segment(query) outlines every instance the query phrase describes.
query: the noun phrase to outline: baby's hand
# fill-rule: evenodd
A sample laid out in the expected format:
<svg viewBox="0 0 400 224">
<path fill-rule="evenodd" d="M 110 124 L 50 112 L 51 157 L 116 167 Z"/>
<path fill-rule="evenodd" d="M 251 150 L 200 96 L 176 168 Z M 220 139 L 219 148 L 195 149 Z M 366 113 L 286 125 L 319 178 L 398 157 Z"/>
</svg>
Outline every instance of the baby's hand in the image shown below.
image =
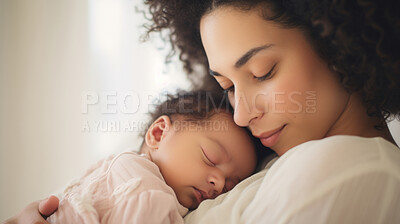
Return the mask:
<svg viewBox="0 0 400 224">
<path fill-rule="evenodd" d="M 48 222 L 44 219 L 49 216 L 56 211 L 58 207 L 59 200 L 58 198 L 54 196 L 50 196 L 50 197 L 44 200 L 40 201 L 36 201 L 30 204 L 26 207 L 17 215 L 3 222 L 3 224 L 27 224 L 31 223 L 38 224 L 48 224 Z"/>
<path fill-rule="evenodd" d="M 55 196 L 53 195 L 48 198 L 47 199 L 40 202 L 38 208 L 39 211 L 42 216 L 47 217 L 54 213 L 57 209 L 59 204 L 59 199 Z"/>
</svg>

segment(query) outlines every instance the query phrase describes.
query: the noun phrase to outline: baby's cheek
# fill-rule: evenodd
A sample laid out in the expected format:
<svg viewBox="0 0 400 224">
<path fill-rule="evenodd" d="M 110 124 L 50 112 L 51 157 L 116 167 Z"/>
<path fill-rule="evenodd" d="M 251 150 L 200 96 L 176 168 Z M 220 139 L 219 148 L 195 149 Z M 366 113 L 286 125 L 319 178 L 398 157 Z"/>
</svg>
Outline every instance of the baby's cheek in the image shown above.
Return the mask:
<svg viewBox="0 0 400 224">
<path fill-rule="evenodd" d="M 233 181 L 229 180 L 227 180 L 225 184 L 225 187 L 227 190 L 228 191 L 232 190 L 235 186 L 236 185 Z"/>
</svg>

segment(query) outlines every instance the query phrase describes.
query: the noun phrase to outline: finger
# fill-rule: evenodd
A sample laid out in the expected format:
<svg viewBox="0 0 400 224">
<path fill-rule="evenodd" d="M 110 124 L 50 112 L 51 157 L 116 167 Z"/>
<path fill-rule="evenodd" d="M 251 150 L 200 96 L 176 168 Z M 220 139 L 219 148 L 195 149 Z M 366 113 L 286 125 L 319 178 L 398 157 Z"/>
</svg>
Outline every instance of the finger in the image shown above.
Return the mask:
<svg viewBox="0 0 400 224">
<path fill-rule="evenodd" d="M 40 202 L 38 207 L 39 211 L 43 216 L 47 217 L 54 213 L 57 209 L 59 204 L 59 199 L 55 196 L 53 195 L 48 198 Z"/>
<path fill-rule="evenodd" d="M 3 223 L 4 224 L 49 224 L 41 215 L 38 210 L 39 202 L 40 201 L 35 201 L 37 202 L 33 202 L 23 209 L 20 213 L 15 216 L 10 218 Z"/>
</svg>

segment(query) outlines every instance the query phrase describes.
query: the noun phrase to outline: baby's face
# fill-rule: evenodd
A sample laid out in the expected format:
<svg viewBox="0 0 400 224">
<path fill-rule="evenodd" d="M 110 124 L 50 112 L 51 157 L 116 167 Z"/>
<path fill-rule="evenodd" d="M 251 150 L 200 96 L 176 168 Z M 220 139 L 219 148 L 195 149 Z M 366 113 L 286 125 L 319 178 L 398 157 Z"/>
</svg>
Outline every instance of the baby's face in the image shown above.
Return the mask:
<svg viewBox="0 0 400 224">
<path fill-rule="evenodd" d="M 213 198 L 225 192 L 230 190 L 239 182 L 252 174 L 256 165 L 256 156 L 253 142 L 245 131 L 234 123 L 231 115 L 223 113 L 215 115 L 208 121 L 199 121 L 208 123 L 208 125 L 196 125 L 187 121 L 175 121 L 171 128 L 166 132 L 164 137 L 160 142 L 159 148 L 152 154 L 153 161 L 158 165 L 163 176 L 167 184 L 172 187 L 175 192 L 180 203 L 184 206 L 190 209 L 195 209 L 203 200 Z"/>
</svg>

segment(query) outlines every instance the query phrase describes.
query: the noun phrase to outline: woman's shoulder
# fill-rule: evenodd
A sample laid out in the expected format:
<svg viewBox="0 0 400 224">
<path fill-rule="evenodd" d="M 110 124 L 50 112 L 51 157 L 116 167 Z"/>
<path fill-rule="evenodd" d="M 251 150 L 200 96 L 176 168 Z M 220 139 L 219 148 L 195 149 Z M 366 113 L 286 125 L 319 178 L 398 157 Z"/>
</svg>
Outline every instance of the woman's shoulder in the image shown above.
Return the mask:
<svg viewBox="0 0 400 224">
<path fill-rule="evenodd" d="M 325 138 L 320 140 L 315 140 L 304 143 L 293 148 L 280 158 L 283 160 L 296 160 L 300 159 L 313 160 L 319 160 L 323 162 L 327 162 L 332 161 L 336 164 L 346 161 L 352 162 L 349 165 L 353 166 L 359 163 L 380 163 L 384 164 L 390 161 L 395 161 L 400 162 L 400 149 L 390 142 L 380 137 L 369 138 L 354 136 L 339 135 Z"/>
<path fill-rule="evenodd" d="M 272 166 L 266 175 L 255 198 L 261 198 L 255 201 L 247 208 L 248 218 L 256 217 L 263 221 L 267 210 L 267 218 L 277 223 L 309 223 L 311 219 L 316 223 L 394 223 L 389 220 L 399 220 L 400 217 L 395 210 L 400 206 L 400 201 L 396 199 L 394 204 L 392 199 L 400 196 L 400 149 L 391 143 L 381 138 L 364 138 L 349 136 L 336 136 L 319 140 L 311 141 L 295 147 L 290 150 L 278 159 Z"/>
<path fill-rule="evenodd" d="M 274 163 L 269 172 L 270 178 L 278 181 L 291 182 L 311 191 L 315 191 L 315 186 L 326 186 L 325 190 L 336 188 L 344 184 L 352 182 L 359 178 L 372 180 L 377 178 L 393 178 L 400 182 L 400 149 L 391 143 L 381 138 L 365 138 L 353 136 L 334 136 L 319 140 L 311 141 L 295 147 L 281 157 Z"/>
<path fill-rule="evenodd" d="M 390 142 L 381 137 L 364 137 L 345 135 L 338 135 L 334 136 L 327 137 L 319 140 L 314 140 L 306 142 L 295 147 L 292 149 L 301 148 L 311 148 L 314 146 L 319 146 L 317 147 L 323 146 L 331 148 L 334 146 L 339 145 L 346 148 L 353 147 L 357 148 L 358 147 L 363 146 L 367 148 L 385 148 L 400 149 Z"/>
</svg>

